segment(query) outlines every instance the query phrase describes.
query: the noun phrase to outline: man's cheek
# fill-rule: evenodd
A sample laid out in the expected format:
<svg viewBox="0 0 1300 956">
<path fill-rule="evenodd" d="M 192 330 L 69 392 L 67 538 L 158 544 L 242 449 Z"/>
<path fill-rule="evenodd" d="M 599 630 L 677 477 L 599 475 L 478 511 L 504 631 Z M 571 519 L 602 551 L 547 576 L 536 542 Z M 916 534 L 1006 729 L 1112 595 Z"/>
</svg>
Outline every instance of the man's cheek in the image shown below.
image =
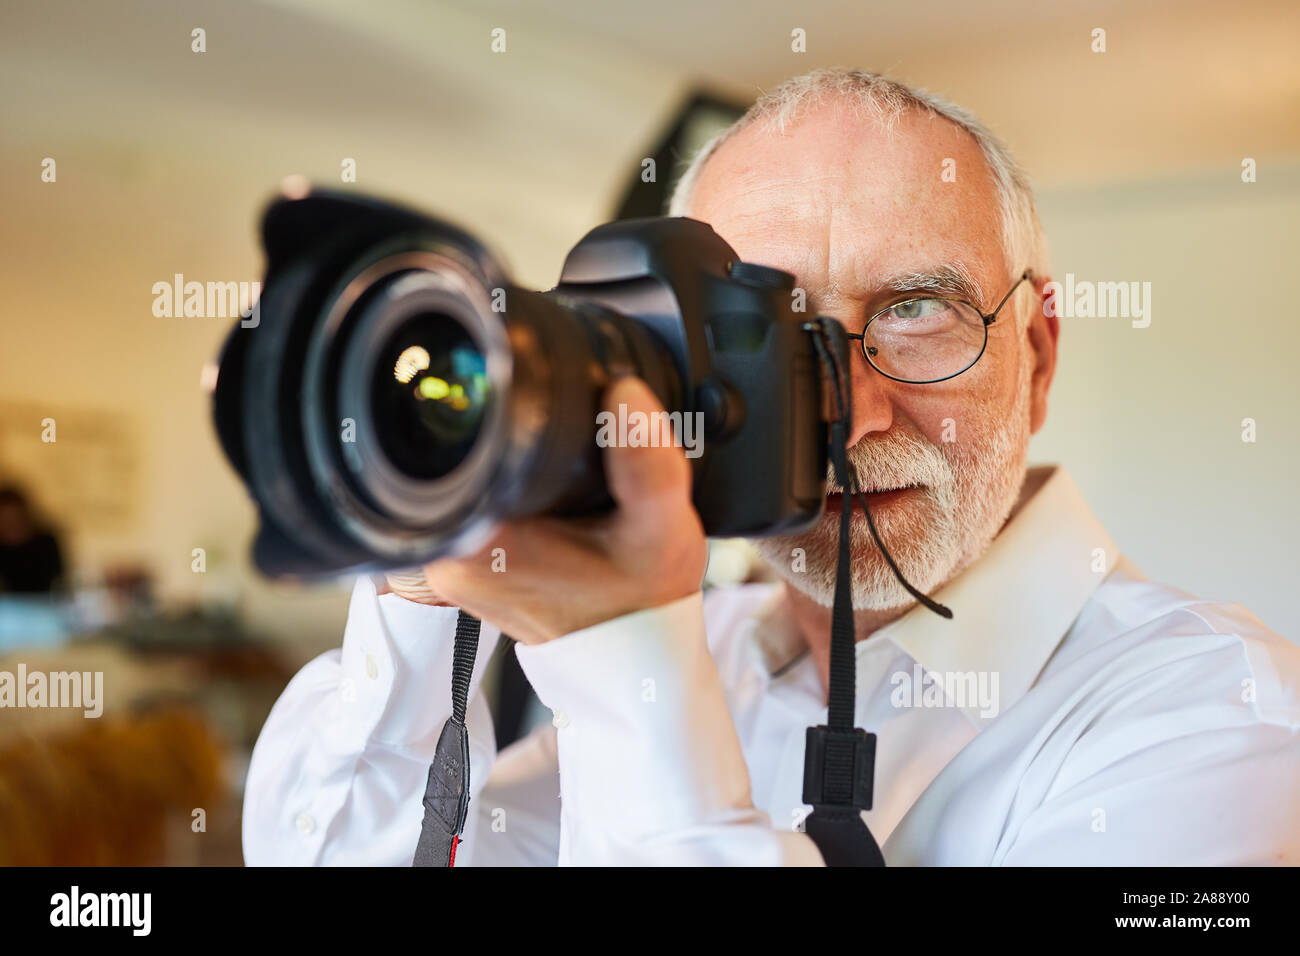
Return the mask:
<svg viewBox="0 0 1300 956">
<path fill-rule="evenodd" d="M 971 414 L 969 409 L 961 405 L 949 405 L 938 410 L 932 418 L 918 425 L 924 439 L 946 457 L 951 457 L 952 453 L 968 443 L 974 436 L 974 425 L 980 418 Z"/>
</svg>

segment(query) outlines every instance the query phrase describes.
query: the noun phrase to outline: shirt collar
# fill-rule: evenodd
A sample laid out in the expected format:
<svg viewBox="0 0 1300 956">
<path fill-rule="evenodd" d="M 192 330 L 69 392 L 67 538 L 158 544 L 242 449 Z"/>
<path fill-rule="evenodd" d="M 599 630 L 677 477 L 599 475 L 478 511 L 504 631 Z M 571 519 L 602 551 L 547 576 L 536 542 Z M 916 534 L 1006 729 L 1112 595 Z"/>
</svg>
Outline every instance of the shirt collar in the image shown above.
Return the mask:
<svg viewBox="0 0 1300 956">
<path fill-rule="evenodd" d="M 1118 548 L 1092 514 L 1076 485 L 1062 466 L 1045 466 L 1028 470 L 1020 504 L 983 556 L 932 597 L 953 610 L 953 620 L 944 619 L 918 605 L 858 646 L 882 637 L 897 645 L 928 672 L 946 674 L 985 672 L 998 675 L 998 714 L 1012 706 L 1027 692 L 1071 625 L 1118 558 Z M 961 709 L 977 727 L 994 716 L 981 717 L 981 706 L 973 703 Z"/>
<path fill-rule="evenodd" d="M 893 643 L 932 674 L 997 674 L 999 715 L 1026 693 L 1088 600 L 1117 561 L 1119 550 L 1093 515 L 1067 471 L 1058 465 L 1028 469 L 1017 508 L 981 558 L 931 597 L 953 609 L 953 620 L 944 619 L 919 605 L 857 645 L 858 656 L 883 639 Z M 789 611 L 784 586 L 776 586 L 755 613 L 755 638 L 772 677 L 802 658 L 806 645 Z M 977 726 L 996 715 L 982 716 L 983 707 L 973 701 L 961 710 Z"/>
</svg>

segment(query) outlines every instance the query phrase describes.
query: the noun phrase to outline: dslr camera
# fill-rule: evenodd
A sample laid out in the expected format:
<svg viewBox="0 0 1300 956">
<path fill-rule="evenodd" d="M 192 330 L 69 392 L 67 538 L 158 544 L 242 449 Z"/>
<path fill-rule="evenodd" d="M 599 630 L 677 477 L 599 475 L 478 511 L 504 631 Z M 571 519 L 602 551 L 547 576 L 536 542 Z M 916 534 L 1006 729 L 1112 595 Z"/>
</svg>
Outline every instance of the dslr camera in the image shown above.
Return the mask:
<svg viewBox="0 0 1300 956">
<path fill-rule="evenodd" d="M 806 530 L 822 515 L 828 464 L 822 368 L 809 323 L 792 309 L 793 275 L 742 260 L 708 225 L 685 217 L 613 221 L 592 230 L 568 253 L 557 286 L 543 293 L 518 287 L 480 240 L 444 221 L 368 197 L 315 192 L 271 202 L 261 224 L 267 265 L 256 323 L 237 323 L 223 346 L 213 400 L 220 443 L 260 510 L 253 562 L 265 575 L 307 577 L 398 569 L 480 550 L 499 522 L 526 516 L 592 516 L 613 506 L 602 475 L 601 394 L 619 375 L 636 374 L 654 390 L 673 422 L 699 423 L 690 452 L 693 502 L 709 536 L 757 536 Z"/>
</svg>

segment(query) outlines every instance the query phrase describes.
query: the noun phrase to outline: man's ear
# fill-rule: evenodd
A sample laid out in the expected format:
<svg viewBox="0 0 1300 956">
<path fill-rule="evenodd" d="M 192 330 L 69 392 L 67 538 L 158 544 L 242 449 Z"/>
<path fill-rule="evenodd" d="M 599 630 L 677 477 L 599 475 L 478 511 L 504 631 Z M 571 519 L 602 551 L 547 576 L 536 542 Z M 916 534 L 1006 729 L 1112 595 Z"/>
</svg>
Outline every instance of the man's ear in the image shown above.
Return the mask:
<svg viewBox="0 0 1300 956">
<path fill-rule="evenodd" d="M 1034 277 L 1034 299 L 1029 307 L 1031 311 L 1026 325 L 1026 344 L 1031 353 L 1031 381 L 1030 416 L 1031 434 L 1037 433 L 1045 422 L 1047 411 L 1047 397 L 1056 366 L 1060 326 L 1058 314 L 1060 307 L 1052 290 L 1047 289 L 1051 280 L 1050 276 Z"/>
</svg>

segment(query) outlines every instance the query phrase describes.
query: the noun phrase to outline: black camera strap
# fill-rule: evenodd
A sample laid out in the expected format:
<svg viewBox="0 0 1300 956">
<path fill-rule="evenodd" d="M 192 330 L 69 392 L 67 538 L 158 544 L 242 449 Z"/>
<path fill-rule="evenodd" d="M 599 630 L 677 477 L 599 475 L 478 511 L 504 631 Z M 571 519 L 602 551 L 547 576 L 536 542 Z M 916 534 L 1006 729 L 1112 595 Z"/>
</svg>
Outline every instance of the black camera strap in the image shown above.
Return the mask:
<svg viewBox="0 0 1300 956">
<path fill-rule="evenodd" d="M 466 725 L 467 701 L 479 640 L 481 621 L 461 609 L 458 613 L 453 652 L 452 687 L 452 714 L 441 732 L 429 770 L 423 802 L 424 813 L 421 831 L 412 866 L 454 867 L 455 855 L 468 814 L 470 787 L 469 739 Z"/>
<path fill-rule="evenodd" d="M 861 506 L 876 545 L 898 581 L 921 604 L 943 617 L 952 619 L 952 611 L 915 589 L 904 577 L 878 535 L 865 494 L 846 456 L 852 415 L 848 370 L 848 341 L 842 326 L 832 319 L 819 318 L 805 324 L 833 388 L 828 454 L 842 492 L 835 593 L 833 598 L 827 724 L 807 728 L 802 800 L 814 808 L 803 825 L 828 866 L 885 866 L 884 856 L 860 813 L 872 807 L 876 737 L 855 726 L 856 684 L 855 626 L 851 598 L 851 517 L 854 500 Z M 412 865 L 452 867 L 468 813 L 470 763 L 466 722 L 467 700 L 480 632 L 480 621 L 462 610 L 458 615 L 453 655 L 452 715 L 443 727 L 427 777 L 422 828 Z"/>
<path fill-rule="evenodd" d="M 953 612 L 928 597 L 908 583 L 880 539 L 857 476 L 848 463 L 848 439 L 852 416 L 848 369 L 848 343 L 843 327 L 833 320 L 818 318 L 805 325 L 833 388 L 828 451 L 836 479 L 842 491 L 835 592 L 832 613 L 827 724 L 807 728 L 802 800 L 813 807 L 803 826 L 829 866 L 885 866 L 884 856 L 860 813 L 872 807 L 876 736 L 855 726 L 856 692 L 856 639 L 851 594 L 851 516 L 854 499 L 860 504 L 877 547 L 901 585 L 924 606 L 948 619 Z"/>
</svg>

